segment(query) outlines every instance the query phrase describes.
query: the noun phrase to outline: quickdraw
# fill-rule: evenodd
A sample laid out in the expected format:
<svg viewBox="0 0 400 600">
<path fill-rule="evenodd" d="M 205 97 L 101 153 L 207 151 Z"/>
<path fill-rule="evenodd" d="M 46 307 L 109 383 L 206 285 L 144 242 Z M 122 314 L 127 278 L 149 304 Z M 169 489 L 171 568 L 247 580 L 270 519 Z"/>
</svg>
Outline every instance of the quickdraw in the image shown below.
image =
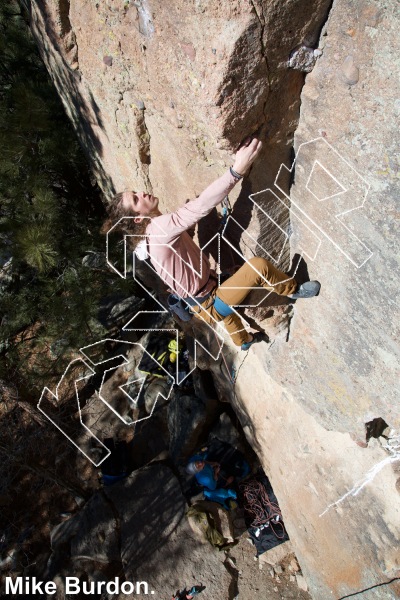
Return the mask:
<svg viewBox="0 0 400 600">
<path fill-rule="evenodd" d="M 228 218 L 232 212 L 232 207 L 230 203 L 229 198 L 227 195 L 223 200 L 221 204 L 222 208 L 222 217 L 220 225 L 220 232 L 225 227 Z"/>
</svg>

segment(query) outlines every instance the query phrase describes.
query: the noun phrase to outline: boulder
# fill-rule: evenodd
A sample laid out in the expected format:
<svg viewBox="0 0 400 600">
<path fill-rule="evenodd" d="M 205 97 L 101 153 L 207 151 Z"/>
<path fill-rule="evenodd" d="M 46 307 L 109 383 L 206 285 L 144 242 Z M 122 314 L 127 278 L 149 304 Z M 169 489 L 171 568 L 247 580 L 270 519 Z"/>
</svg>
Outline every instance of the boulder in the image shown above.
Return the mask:
<svg viewBox="0 0 400 600">
<path fill-rule="evenodd" d="M 230 579 L 223 566 L 222 558 L 219 553 L 202 544 L 193 533 L 185 516 L 186 504 L 181 492 L 179 483 L 168 467 L 159 464 L 147 467 L 131 474 L 127 479 L 105 490 L 106 494 L 119 516 L 121 536 L 121 555 L 125 576 L 130 581 L 148 581 L 150 589 L 155 591 L 157 595 L 168 594 L 181 586 L 203 583 L 207 585 L 207 592 L 212 597 L 228 600 L 229 596 L 228 591 Z"/>
<path fill-rule="evenodd" d="M 121 576 L 120 565 L 122 560 L 124 576 L 129 581 L 147 581 L 151 590 L 160 595 L 172 592 L 183 585 L 206 583 L 208 591 L 212 596 L 227 600 L 230 578 L 223 566 L 223 556 L 207 547 L 193 534 L 185 514 L 187 506 L 181 492 L 179 483 L 169 468 L 159 463 L 137 470 L 125 479 L 96 493 L 78 514 L 54 528 L 51 535 L 53 552 L 48 573 L 53 579 L 60 573 L 80 572 L 93 580 L 99 579 L 98 571 L 102 564 L 109 567 L 103 580 L 108 580 L 116 575 Z"/>
<path fill-rule="evenodd" d="M 214 426 L 211 431 L 210 434 L 211 437 L 215 437 L 222 441 L 227 443 L 236 448 L 242 451 L 243 449 L 243 443 L 239 431 L 237 430 L 230 417 L 227 413 L 222 413 L 219 418 L 218 422 Z"/>
<path fill-rule="evenodd" d="M 206 404 L 203 400 L 195 396 L 190 396 L 184 395 L 179 397 L 178 394 L 171 402 L 168 409 L 168 426 L 170 434 L 170 452 L 171 456 L 176 463 L 181 462 L 189 457 L 197 448 L 201 436 L 204 435 L 204 430 L 209 417 Z"/>
<path fill-rule="evenodd" d="M 259 556 L 259 561 L 270 565 L 274 567 L 278 565 L 284 561 L 287 557 L 293 553 L 293 547 L 291 541 L 286 541 L 265 552 Z"/>
<path fill-rule="evenodd" d="M 99 309 L 99 320 L 104 326 L 111 327 L 117 325 L 123 325 L 132 317 L 137 313 L 144 303 L 144 299 L 133 296 L 126 298 L 124 298 L 119 295 L 111 295 L 111 296 L 104 298 Z"/>
<path fill-rule="evenodd" d="M 73 560 L 88 559 L 93 561 L 107 564 L 120 559 L 118 543 L 118 523 L 111 505 L 104 493 L 100 491 L 93 495 L 82 510 L 74 516 L 53 528 L 50 535 L 53 552 L 57 554 L 64 548 L 69 548 L 64 554 L 65 559 L 69 558 Z"/>
<path fill-rule="evenodd" d="M 289 67 L 298 70 L 305 72 L 311 72 L 315 64 L 317 59 L 321 54 L 320 50 L 315 50 L 304 45 L 302 45 L 293 51 L 292 52 L 289 59 Z"/>
<path fill-rule="evenodd" d="M 217 529 L 226 540 L 227 543 L 230 543 L 234 541 L 234 536 L 233 519 L 234 511 L 228 511 L 219 504 L 218 503 L 205 500 L 196 502 L 196 506 L 210 512 L 213 517 Z"/>
<path fill-rule="evenodd" d="M 144 466 L 153 460 L 157 460 L 160 455 L 164 456 L 168 456 L 168 443 L 169 439 L 168 434 L 166 409 L 164 408 L 155 414 L 150 419 L 146 419 L 136 424 L 133 438 L 129 446 L 132 463 L 134 469 L 138 469 Z"/>
<path fill-rule="evenodd" d="M 153 410 L 157 409 L 161 407 L 167 403 L 174 395 L 171 391 L 171 381 L 163 378 L 160 378 L 151 380 L 144 393 L 144 397 L 145 407 L 147 414 L 152 414 Z"/>
</svg>

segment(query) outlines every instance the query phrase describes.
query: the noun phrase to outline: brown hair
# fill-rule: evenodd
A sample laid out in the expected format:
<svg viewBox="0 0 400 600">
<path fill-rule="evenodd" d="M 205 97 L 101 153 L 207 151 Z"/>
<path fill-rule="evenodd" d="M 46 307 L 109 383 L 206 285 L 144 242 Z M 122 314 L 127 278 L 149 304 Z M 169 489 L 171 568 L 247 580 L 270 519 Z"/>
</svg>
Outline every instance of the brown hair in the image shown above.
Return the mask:
<svg viewBox="0 0 400 600">
<path fill-rule="evenodd" d="M 129 215 L 127 213 L 123 206 L 124 191 L 116 194 L 106 208 L 108 217 L 101 227 L 101 233 L 106 234 L 113 227 L 113 233 L 123 233 L 121 234 L 132 236 L 127 239 L 127 243 L 131 250 L 134 250 L 138 243 L 145 237 L 145 232 L 150 219 L 144 218 L 139 222 L 135 222 L 133 217 L 140 215 L 132 211 Z M 126 218 L 120 223 L 117 222 L 124 217 L 132 217 L 130 218 Z"/>
</svg>

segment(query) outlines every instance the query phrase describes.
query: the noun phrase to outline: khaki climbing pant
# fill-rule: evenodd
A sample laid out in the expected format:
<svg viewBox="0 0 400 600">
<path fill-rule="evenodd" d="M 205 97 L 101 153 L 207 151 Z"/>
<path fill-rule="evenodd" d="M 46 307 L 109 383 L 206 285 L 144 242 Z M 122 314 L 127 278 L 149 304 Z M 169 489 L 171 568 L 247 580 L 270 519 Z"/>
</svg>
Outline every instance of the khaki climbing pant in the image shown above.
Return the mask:
<svg viewBox="0 0 400 600">
<path fill-rule="evenodd" d="M 214 301 L 215 295 L 229 306 L 239 306 L 244 300 L 250 291 L 255 288 L 262 287 L 283 296 L 287 296 L 295 292 L 297 285 L 296 281 L 283 272 L 275 268 L 268 260 L 256 256 L 239 268 L 237 272 L 212 292 L 211 296 L 200 306 L 192 307 L 192 311 L 196 316 L 212 326 L 222 320 L 232 340 L 238 346 L 250 341 L 251 337 L 245 329 L 240 316 L 234 312 L 224 318 L 214 309 Z"/>
</svg>

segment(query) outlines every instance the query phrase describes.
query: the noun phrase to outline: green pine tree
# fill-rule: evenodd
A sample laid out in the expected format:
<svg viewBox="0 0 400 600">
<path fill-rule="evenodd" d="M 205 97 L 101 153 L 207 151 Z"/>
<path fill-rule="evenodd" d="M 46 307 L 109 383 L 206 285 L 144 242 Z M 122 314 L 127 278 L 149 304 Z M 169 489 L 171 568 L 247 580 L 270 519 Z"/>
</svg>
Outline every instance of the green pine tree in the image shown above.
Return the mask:
<svg viewBox="0 0 400 600">
<path fill-rule="evenodd" d="M 0 378 L 18 377 L 38 390 L 46 383 L 46 376 L 62 373 L 67 357 L 82 346 L 98 339 L 99 330 L 96 318 L 100 299 L 108 285 L 108 275 L 89 270 L 82 266 L 82 259 L 87 250 L 104 251 L 104 238 L 98 233 L 104 216 L 99 191 L 91 183 L 87 165 L 72 128 L 40 58 L 18 3 L 12 0 L 0 6 L 0 49 L 2 56 L 0 67 L 0 265 L 12 257 L 11 280 L 4 286 L 0 277 L 0 317 L 1 323 L 0 346 Z"/>
</svg>

